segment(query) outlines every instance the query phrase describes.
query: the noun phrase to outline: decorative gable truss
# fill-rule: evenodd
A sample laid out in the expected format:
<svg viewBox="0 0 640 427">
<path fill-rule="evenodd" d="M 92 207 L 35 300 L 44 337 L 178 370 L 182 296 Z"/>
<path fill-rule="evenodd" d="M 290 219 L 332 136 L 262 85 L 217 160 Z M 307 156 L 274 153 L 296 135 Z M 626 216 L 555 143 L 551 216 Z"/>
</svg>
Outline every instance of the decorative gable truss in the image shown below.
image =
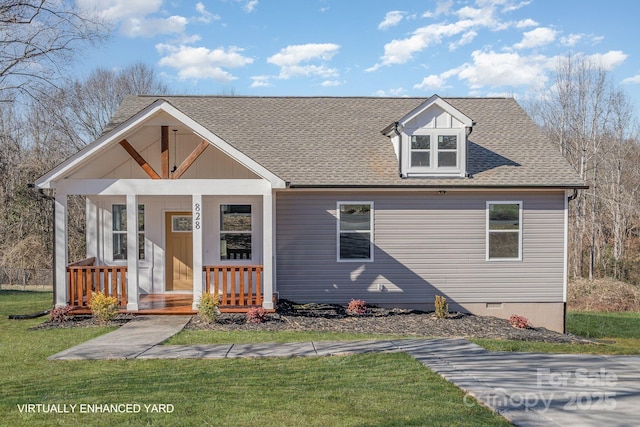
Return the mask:
<svg viewBox="0 0 640 427">
<path fill-rule="evenodd" d="M 465 177 L 467 173 L 467 138 L 474 123 L 471 119 L 439 97 L 435 95 L 399 120 L 386 127 L 381 133 L 391 138 L 398 161 L 400 176 L 404 178 L 413 177 Z"/>
</svg>

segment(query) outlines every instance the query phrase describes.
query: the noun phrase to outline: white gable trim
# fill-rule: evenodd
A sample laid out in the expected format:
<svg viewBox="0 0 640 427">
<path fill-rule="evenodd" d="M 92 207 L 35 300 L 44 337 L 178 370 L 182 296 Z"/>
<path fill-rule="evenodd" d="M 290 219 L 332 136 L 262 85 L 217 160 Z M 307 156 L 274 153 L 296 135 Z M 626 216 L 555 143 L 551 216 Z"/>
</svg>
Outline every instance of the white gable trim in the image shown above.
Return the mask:
<svg viewBox="0 0 640 427">
<path fill-rule="evenodd" d="M 473 123 L 472 119 L 462 113 L 437 95 L 434 95 L 406 115 L 398 121 L 399 125 L 403 126 L 422 113 L 434 105 L 438 106 L 453 117 L 460 121 L 465 127 L 471 127 Z"/>
<path fill-rule="evenodd" d="M 160 112 L 165 112 L 189 128 L 197 135 L 262 178 L 270 182 L 272 188 L 286 188 L 286 182 L 237 149 L 173 106 L 166 100 L 159 99 L 117 127 L 112 131 L 93 142 L 49 172 L 38 179 L 34 184 L 40 188 L 56 188 L 56 183 L 75 170 L 88 160 L 112 145 L 120 141 L 140 124 Z"/>
</svg>

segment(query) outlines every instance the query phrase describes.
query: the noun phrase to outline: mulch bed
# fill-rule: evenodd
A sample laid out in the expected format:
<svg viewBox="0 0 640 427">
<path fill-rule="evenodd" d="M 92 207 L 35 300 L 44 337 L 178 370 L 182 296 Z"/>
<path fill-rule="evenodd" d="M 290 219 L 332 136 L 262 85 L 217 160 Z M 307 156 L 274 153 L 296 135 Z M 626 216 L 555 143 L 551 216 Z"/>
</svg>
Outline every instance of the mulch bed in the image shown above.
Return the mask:
<svg viewBox="0 0 640 427">
<path fill-rule="evenodd" d="M 387 309 L 375 307 L 367 307 L 367 313 L 363 315 L 350 314 L 344 306 L 333 304 L 298 304 L 285 300 L 280 300 L 275 313 L 267 314 L 264 323 L 247 323 L 245 314 L 223 313 L 212 323 L 206 321 L 199 316 L 193 316 L 184 329 L 191 330 L 242 331 L 308 331 L 406 335 L 420 337 L 449 337 L 482 338 L 560 343 L 583 343 L 591 342 L 569 334 L 563 334 L 543 328 L 533 328 L 521 329 L 512 327 L 507 320 L 497 318 L 460 313 L 450 313 L 447 318 L 438 319 L 433 312 L 425 312 L 403 309 Z M 33 329 L 84 327 L 104 326 L 88 315 L 71 317 L 63 322 L 44 322 Z M 106 326 L 120 326 L 136 316 L 131 314 L 120 314 Z"/>
<path fill-rule="evenodd" d="M 222 313 L 214 323 L 209 323 L 195 315 L 184 329 L 194 330 L 214 330 L 218 331 L 245 330 L 251 331 L 262 330 L 276 331 L 281 330 L 295 330 L 360 333 L 369 334 L 384 334 L 407 335 L 425 337 L 444 337 L 487 338 L 526 341 L 537 341 L 561 343 L 569 343 L 586 342 L 578 337 L 559 333 L 543 328 L 520 329 L 512 327 L 508 321 L 503 319 L 459 313 L 451 313 L 447 318 L 439 319 L 432 313 L 401 309 L 388 309 L 368 307 L 366 315 L 355 315 L 348 313 L 345 306 L 329 304 L 298 304 L 284 300 L 279 300 L 276 313 L 267 314 L 265 322 L 259 324 L 247 323 L 245 315 Z"/>
</svg>

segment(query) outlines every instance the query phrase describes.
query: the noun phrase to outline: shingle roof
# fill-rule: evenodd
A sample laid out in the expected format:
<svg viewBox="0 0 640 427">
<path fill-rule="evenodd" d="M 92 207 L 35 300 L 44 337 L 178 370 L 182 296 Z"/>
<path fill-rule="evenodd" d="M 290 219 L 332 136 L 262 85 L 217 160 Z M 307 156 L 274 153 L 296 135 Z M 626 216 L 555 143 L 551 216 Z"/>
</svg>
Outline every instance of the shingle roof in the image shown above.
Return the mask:
<svg viewBox="0 0 640 427">
<path fill-rule="evenodd" d="M 500 186 L 581 187 L 585 184 L 513 98 L 443 98 L 448 103 L 476 122 L 469 139 L 468 166 L 469 178 L 401 178 L 398 173 L 398 162 L 389 138 L 380 133 L 383 129 L 423 103 L 427 99 L 421 98 L 305 97 L 261 97 L 139 96 L 126 98 L 105 131 L 107 132 L 157 100 L 164 99 L 185 114 L 293 186 L 456 186 L 486 187 Z"/>
</svg>

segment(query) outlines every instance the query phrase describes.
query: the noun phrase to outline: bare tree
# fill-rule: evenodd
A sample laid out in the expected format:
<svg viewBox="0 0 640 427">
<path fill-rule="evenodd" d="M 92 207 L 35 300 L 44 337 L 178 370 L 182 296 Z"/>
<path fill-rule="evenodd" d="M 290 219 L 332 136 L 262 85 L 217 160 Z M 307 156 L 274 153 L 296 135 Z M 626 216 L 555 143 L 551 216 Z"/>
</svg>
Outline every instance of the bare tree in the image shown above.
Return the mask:
<svg viewBox="0 0 640 427">
<path fill-rule="evenodd" d="M 50 129 L 55 129 L 56 137 L 65 140 L 55 144 L 60 152 L 67 156 L 72 154 L 100 136 L 103 130 L 125 97 L 130 95 L 151 94 L 167 94 L 171 92 L 163 82 L 158 79 L 153 69 L 143 63 L 136 63 L 117 71 L 104 68 L 97 68 L 84 80 L 76 80 L 51 94 L 45 102 L 33 102 L 31 110 L 32 120 L 48 122 Z"/>
<path fill-rule="evenodd" d="M 106 26 L 76 9 L 73 2 L 66 0 L 0 0 L 0 101 L 10 101 L 20 94 L 35 98 L 44 93 L 44 88 L 58 85 L 74 55 L 89 43 L 101 42 L 107 35 Z"/>
<path fill-rule="evenodd" d="M 632 196 L 637 189 L 633 189 L 631 177 L 638 167 L 628 160 L 640 152 L 640 147 L 637 142 L 633 117 L 633 108 L 623 92 L 616 90 L 606 70 L 582 56 L 566 55 L 558 64 L 552 80 L 552 86 L 545 91 L 538 102 L 532 104 L 530 110 L 552 141 L 556 142 L 560 151 L 590 187 L 588 191 L 581 191 L 570 209 L 570 274 L 575 277 L 588 276 L 591 280 L 599 268 L 604 273 L 622 277 L 619 265 L 623 260 L 625 247 L 630 226 L 640 215 L 637 202 Z"/>
<path fill-rule="evenodd" d="M 48 96 L 21 104 L 19 108 L 8 103 L 0 111 L 0 212 L 0 262 L 24 265 L 27 261 L 42 266 L 49 266 L 52 243 L 52 216 L 43 214 L 51 211 L 50 202 L 33 190 L 27 188 L 30 183 L 99 136 L 124 97 L 136 94 L 156 92 L 169 93 L 169 89 L 157 78 L 151 68 L 143 64 L 135 64 L 120 71 L 96 70 L 85 80 L 72 82 L 58 90 L 51 90 Z M 69 197 L 69 243 L 71 259 L 78 259 L 84 255 L 84 199 L 80 197 Z M 43 250 L 33 250 L 38 241 Z"/>
</svg>

